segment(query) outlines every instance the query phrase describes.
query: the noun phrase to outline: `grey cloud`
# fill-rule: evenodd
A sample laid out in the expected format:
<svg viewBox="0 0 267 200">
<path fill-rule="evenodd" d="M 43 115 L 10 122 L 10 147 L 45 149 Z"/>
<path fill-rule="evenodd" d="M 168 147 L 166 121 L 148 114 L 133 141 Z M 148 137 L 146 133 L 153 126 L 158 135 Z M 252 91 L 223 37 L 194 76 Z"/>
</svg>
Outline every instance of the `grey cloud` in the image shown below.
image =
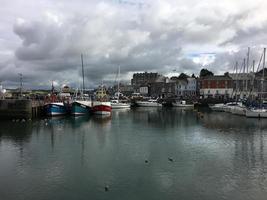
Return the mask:
<svg viewBox="0 0 267 200">
<path fill-rule="evenodd" d="M 264 45 L 266 25 L 262 22 L 257 26 L 252 22 L 264 21 L 267 17 L 264 13 L 261 19 L 257 16 L 251 16 L 254 12 L 251 8 L 259 7 L 256 0 L 252 6 L 243 2 L 229 2 L 218 4 L 211 0 L 205 3 L 194 0 L 184 1 L 146 1 L 146 6 L 140 6 L 121 4 L 117 1 L 77 1 L 73 2 L 65 1 L 55 1 L 46 0 L 45 5 L 35 2 L 36 8 L 31 10 L 31 3 L 26 3 L 25 10 L 14 7 L 20 13 L 17 17 L 13 12 L 12 18 L 24 18 L 24 20 L 19 19 L 13 26 L 13 33 L 5 33 L 15 36 L 16 45 L 12 45 L 14 57 L 8 57 L 8 62 L 4 62 L 6 56 L 0 51 L 0 58 L 4 58 L 0 67 L 0 79 L 7 81 L 17 81 L 17 73 L 23 73 L 29 85 L 37 86 L 50 85 L 50 80 L 56 80 L 60 82 L 66 82 L 71 85 L 76 86 L 80 84 L 81 76 L 81 65 L 80 54 L 84 53 L 85 72 L 87 85 L 93 86 L 106 80 L 110 80 L 115 76 L 118 66 L 121 66 L 122 77 L 127 78 L 134 72 L 147 71 L 156 71 L 166 75 L 176 68 L 176 72 L 198 73 L 203 66 L 192 61 L 188 54 L 195 53 L 215 52 L 215 58 L 214 62 L 204 67 L 208 68 L 216 73 L 221 73 L 231 69 L 235 60 L 242 60 L 246 53 L 246 46 L 255 46 L 260 47 Z M 259 49 L 251 49 L 256 59 L 260 51 Z M 7 2 L 5 8 L 10 9 Z M 232 47 L 235 53 L 229 51 Z"/>
</svg>

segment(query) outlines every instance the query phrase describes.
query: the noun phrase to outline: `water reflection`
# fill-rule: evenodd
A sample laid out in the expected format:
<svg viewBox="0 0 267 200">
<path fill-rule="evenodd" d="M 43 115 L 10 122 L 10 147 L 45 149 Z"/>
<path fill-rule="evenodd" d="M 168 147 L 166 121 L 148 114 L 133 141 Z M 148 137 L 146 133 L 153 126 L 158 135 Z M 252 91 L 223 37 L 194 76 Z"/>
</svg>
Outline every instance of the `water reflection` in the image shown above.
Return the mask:
<svg viewBox="0 0 267 200">
<path fill-rule="evenodd" d="M 7 185 L 7 189 L 0 186 L 0 194 L 6 195 L 4 199 L 74 199 L 73 194 L 78 199 L 211 199 L 264 199 L 267 189 L 267 179 L 266 168 L 267 150 L 265 144 L 267 140 L 266 129 L 266 120 L 248 119 L 223 113 L 205 113 L 202 119 L 196 111 L 172 108 L 141 108 L 141 109 L 113 111 L 111 117 L 91 116 L 51 118 L 34 121 L 28 124 L 24 123 L 6 124 L 1 122 L 0 137 L 0 185 Z M 111 187 L 110 192 L 104 192 L 103 188 L 106 183 Z M 15 143 L 19 143 L 23 147 L 21 151 L 17 148 Z M 169 156 L 173 158 L 173 163 L 168 160 Z M 144 163 L 146 158 L 149 163 Z"/>
<path fill-rule="evenodd" d="M 13 121 L 0 121 L 0 141 L 4 139 L 13 141 L 14 143 L 20 145 L 24 142 L 28 142 L 30 139 L 32 132 L 32 122 L 30 121 L 26 122 L 18 121 L 17 122 Z"/>
<path fill-rule="evenodd" d="M 163 128 L 181 126 L 194 126 L 197 122 L 197 118 L 191 116 L 195 116 L 195 112 L 191 109 L 171 108 L 138 108 L 134 110 L 133 115 L 133 122 L 136 123 L 141 123 L 145 125 L 146 126 L 150 126 Z"/>
<path fill-rule="evenodd" d="M 205 127 L 213 129 L 227 130 L 231 129 L 235 130 L 247 130 L 254 131 L 260 129 L 266 129 L 267 127 L 267 120 L 265 119 L 259 119 L 247 118 L 243 116 L 231 115 L 233 114 L 227 113 L 223 113 L 214 112 L 210 113 L 204 113 L 203 118 L 201 118 L 202 123 Z"/>
</svg>

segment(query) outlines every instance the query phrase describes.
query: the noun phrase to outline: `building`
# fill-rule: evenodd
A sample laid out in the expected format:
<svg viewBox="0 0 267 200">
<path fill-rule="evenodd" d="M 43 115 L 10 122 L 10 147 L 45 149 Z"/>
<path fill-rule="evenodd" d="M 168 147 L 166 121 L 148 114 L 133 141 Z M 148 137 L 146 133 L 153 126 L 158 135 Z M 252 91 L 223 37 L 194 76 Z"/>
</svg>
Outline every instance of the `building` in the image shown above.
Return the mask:
<svg viewBox="0 0 267 200">
<path fill-rule="evenodd" d="M 251 72 L 249 73 L 245 73 L 229 74 L 229 75 L 233 80 L 233 82 L 234 98 L 237 94 L 237 98 L 245 98 L 251 96 L 256 98 L 259 97 L 263 96 L 265 99 L 267 96 L 267 71 L 265 68 L 264 73 L 265 71 L 264 78 L 263 77 L 263 73 L 262 75 L 263 70 L 258 71 L 260 72 L 255 73 Z"/>
<path fill-rule="evenodd" d="M 233 92 L 233 80 L 230 76 L 226 75 L 216 75 L 214 76 L 209 76 L 200 78 L 199 81 L 200 96 L 203 98 L 213 98 L 226 99 L 232 96 Z"/>
<path fill-rule="evenodd" d="M 156 80 L 162 75 L 160 75 L 157 73 L 151 73 L 145 72 L 143 73 L 137 73 L 133 74 L 133 78 L 131 80 L 131 85 L 132 85 L 135 92 L 139 92 L 139 87 L 142 86 L 148 86 L 148 84 L 156 82 Z"/>
<path fill-rule="evenodd" d="M 229 76 L 233 79 L 233 90 L 234 96 L 238 95 L 238 98 L 244 98 L 248 96 L 254 89 L 255 73 L 251 73 L 253 72 L 249 73 L 237 73 L 231 74 L 230 72 Z"/>
</svg>

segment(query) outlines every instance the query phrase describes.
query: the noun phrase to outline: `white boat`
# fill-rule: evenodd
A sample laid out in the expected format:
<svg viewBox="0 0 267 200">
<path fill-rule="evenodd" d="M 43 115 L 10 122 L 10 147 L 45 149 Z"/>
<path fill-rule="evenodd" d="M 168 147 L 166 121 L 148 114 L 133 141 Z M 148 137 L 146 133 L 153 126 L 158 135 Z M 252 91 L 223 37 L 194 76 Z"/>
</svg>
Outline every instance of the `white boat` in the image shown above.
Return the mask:
<svg viewBox="0 0 267 200">
<path fill-rule="evenodd" d="M 191 108 L 194 108 L 194 104 L 187 104 L 186 101 L 182 100 L 183 101 L 178 101 L 172 102 L 172 106 L 175 107 Z"/>
<path fill-rule="evenodd" d="M 232 105 L 230 108 L 230 111 L 232 114 L 244 116 L 246 115 L 246 110 L 247 110 L 246 106 L 245 106 L 240 102 L 239 101 L 236 105 Z"/>
<path fill-rule="evenodd" d="M 136 101 L 136 105 L 142 107 L 162 107 L 162 104 L 157 101 L 159 100 L 155 99 L 150 99 L 146 101 Z"/>
<path fill-rule="evenodd" d="M 112 100 L 111 101 L 111 105 L 112 109 L 123 109 L 130 108 L 131 105 L 129 105 L 131 104 L 126 102 L 120 101 L 120 95 L 122 95 L 122 93 L 120 93 L 120 68 L 119 66 L 118 73 L 118 78 L 117 93 L 115 93 L 115 95 L 118 94 L 117 95 L 116 99 Z"/>
<path fill-rule="evenodd" d="M 221 103 L 219 104 L 215 104 L 208 107 L 210 107 L 212 111 L 223 112 L 224 112 L 224 110 L 225 104 Z"/>
<path fill-rule="evenodd" d="M 267 109 L 264 109 L 257 108 L 253 109 L 247 109 L 246 112 L 246 117 L 253 118 L 267 118 Z"/>
<path fill-rule="evenodd" d="M 118 100 L 111 100 L 111 105 L 112 109 L 126 109 L 130 108 L 130 104 L 129 103 L 125 103 L 121 102 Z"/>
<path fill-rule="evenodd" d="M 250 108 L 252 109 L 247 109 L 246 112 L 246 117 L 257 118 L 267 118 L 267 109 L 263 108 Z M 261 83 L 261 93 L 265 92 L 264 89 L 264 82 L 265 78 L 264 74 L 265 68 L 265 60 L 266 48 L 264 48 L 263 55 L 263 68 Z M 261 98 L 262 104 L 264 104 L 264 100 L 262 99 L 262 95 Z M 260 63 L 259 64 L 260 66 Z"/>
</svg>

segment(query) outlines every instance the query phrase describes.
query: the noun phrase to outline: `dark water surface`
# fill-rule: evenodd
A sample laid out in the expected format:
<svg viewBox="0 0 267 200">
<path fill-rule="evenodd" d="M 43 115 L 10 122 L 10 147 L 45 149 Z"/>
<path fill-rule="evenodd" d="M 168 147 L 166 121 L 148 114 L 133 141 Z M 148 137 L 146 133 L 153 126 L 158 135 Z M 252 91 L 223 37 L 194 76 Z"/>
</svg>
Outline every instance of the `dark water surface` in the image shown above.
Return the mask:
<svg viewBox="0 0 267 200">
<path fill-rule="evenodd" d="M 112 118 L 82 117 L 67 117 L 27 122 L 0 121 L 0 200 L 87 200 L 110 199 L 114 200 L 123 199 L 131 200 L 150 199 L 166 200 L 179 199 L 240 199 L 259 200 L 267 198 L 267 120 L 249 119 L 224 113 L 205 113 L 203 118 L 199 117 L 196 112 L 162 108 L 164 109 L 139 109 L 112 113 Z M 105 185 L 109 190 L 105 192 Z M 172 163 L 168 158 L 174 159 Z"/>
</svg>

